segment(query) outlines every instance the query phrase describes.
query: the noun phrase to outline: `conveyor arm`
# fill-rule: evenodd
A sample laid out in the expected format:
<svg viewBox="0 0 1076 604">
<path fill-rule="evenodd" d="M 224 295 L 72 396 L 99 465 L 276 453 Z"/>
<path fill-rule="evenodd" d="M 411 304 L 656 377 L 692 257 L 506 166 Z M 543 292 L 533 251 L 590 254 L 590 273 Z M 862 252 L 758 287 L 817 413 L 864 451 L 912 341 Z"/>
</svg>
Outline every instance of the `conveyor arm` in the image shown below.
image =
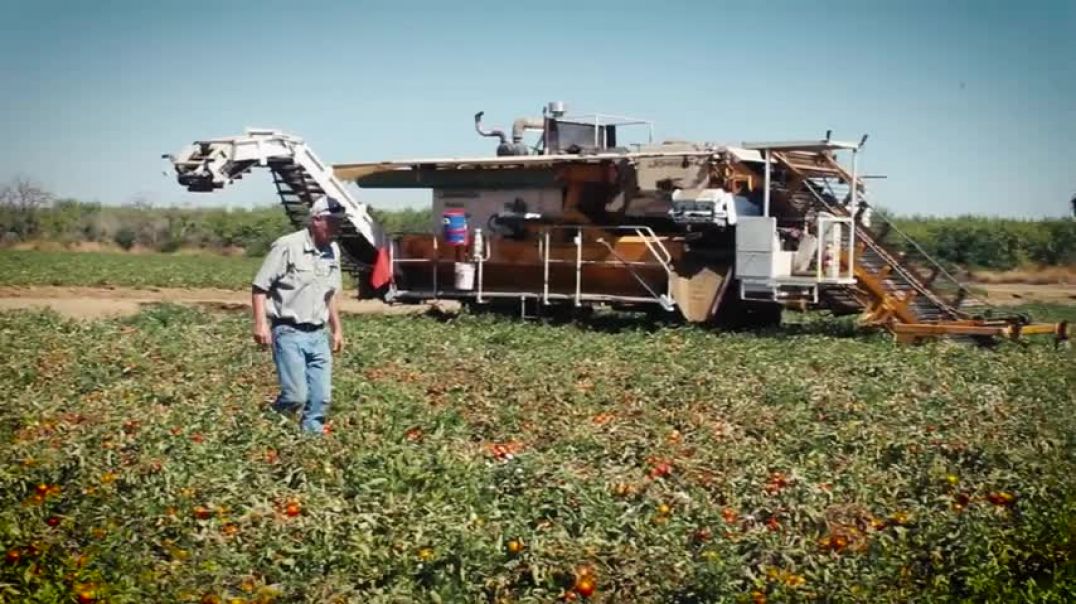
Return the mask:
<svg viewBox="0 0 1076 604">
<path fill-rule="evenodd" d="M 337 199 L 348 208 L 348 219 L 352 228 L 345 229 L 344 238 L 356 240 L 340 242 L 360 245 L 344 245 L 346 251 L 351 253 L 356 261 L 371 264 L 383 239 L 381 228 L 369 213 L 367 206 L 354 198 L 333 174 L 332 167 L 320 160 L 302 139 L 272 130 L 249 130 L 240 136 L 199 141 L 187 146 L 177 154 L 165 156 L 174 166 L 179 184 L 194 192 L 210 192 L 224 187 L 256 167 L 266 167 L 274 172 L 279 194 L 293 222 L 302 223 L 305 219 L 306 210 L 317 196 L 325 194 Z"/>
</svg>

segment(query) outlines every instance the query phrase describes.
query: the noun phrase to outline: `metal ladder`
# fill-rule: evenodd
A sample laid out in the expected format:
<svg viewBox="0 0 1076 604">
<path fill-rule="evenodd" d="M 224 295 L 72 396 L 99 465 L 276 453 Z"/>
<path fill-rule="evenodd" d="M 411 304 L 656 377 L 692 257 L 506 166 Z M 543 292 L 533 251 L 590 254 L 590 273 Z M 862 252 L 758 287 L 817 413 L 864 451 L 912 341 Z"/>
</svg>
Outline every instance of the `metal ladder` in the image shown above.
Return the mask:
<svg viewBox="0 0 1076 604">
<path fill-rule="evenodd" d="M 271 160 L 269 166 L 272 172 L 276 189 L 286 214 L 294 227 L 301 228 L 307 224 L 309 217 L 308 210 L 313 201 L 326 192 L 301 164 L 287 161 Z M 342 267 L 356 278 L 368 269 L 372 262 L 368 242 L 351 221 L 344 221 L 336 240 L 344 252 Z"/>
<path fill-rule="evenodd" d="M 1023 331 L 1027 333 L 1054 333 L 1059 339 L 1067 337 L 1067 324 L 1042 324 L 1028 326 L 1026 317 L 1006 315 L 983 301 L 973 298 L 968 290 L 939 263 L 891 223 L 880 216 L 881 226 L 876 230 L 857 220 L 855 231 L 856 244 L 854 270 L 857 282 L 855 286 L 827 288 L 822 295 L 823 303 L 838 312 L 862 312 L 865 323 L 883 326 L 908 339 L 933 335 L 1018 335 Z M 850 199 L 851 186 L 858 186 L 857 196 L 862 197 L 865 192 L 862 182 L 849 174 L 828 154 L 774 151 L 772 156 L 788 173 L 791 186 L 777 188 L 784 213 L 796 216 L 821 211 L 840 216 L 850 216 L 858 209 L 845 206 L 842 200 Z M 893 232 L 904 239 L 901 252 L 894 250 L 885 240 Z"/>
</svg>

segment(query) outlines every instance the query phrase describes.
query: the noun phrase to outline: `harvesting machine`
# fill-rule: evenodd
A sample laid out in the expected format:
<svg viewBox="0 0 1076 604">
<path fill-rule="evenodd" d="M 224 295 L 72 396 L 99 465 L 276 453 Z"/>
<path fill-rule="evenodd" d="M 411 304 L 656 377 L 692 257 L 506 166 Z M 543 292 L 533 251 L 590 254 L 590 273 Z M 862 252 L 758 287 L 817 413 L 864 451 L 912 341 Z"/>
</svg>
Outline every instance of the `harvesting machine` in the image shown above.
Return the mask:
<svg viewBox="0 0 1076 604">
<path fill-rule="evenodd" d="M 512 307 L 525 314 L 587 311 L 599 306 L 672 314 L 688 322 L 732 326 L 776 324 L 783 308 L 825 308 L 836 314 L 860 313 L 863 322 L 888 329 L 902 342 L 943 335 L 990 339 L 1043 333 L 1067 340 L 1067 324 L 1033 324 L 1026 317 L 1001 314 L 970 295 L 967 288 L 883 217 L 874 215 L 856 159 L 867 138 L 848 143 L 826 137 L 818 140 L 744 143 L 739 146 L 684 142 L 653 143 L 651 122 L 609 115 L 570 115 L 559 101 L 544 106 L 541 116 L 516 119 L 509 131 L 484 129 L 481 112 L 473 116 L 477 134 L 497 139 L 494 155 L 478 157 L 438 158 L 327 165 L 298 138 L 276 131 L 250 130 L 242 136 L 198 141 L 171 157 L 180 184 L 192 191 L 215 191 L 257 167 L 269 168 L 286 213 L 297 227 L 305 223 L 308 204 L 324 192 L 341 200 L 351 211 L 340 237 L 348 269 L 358 276 L 360 295 L 401 303 L 453 298 L 467 306 Z M 350 181 L 362 188 L 432 189 L 434 225 L 428 233 L 385 233 L 344 183 Z"/>
</svg>

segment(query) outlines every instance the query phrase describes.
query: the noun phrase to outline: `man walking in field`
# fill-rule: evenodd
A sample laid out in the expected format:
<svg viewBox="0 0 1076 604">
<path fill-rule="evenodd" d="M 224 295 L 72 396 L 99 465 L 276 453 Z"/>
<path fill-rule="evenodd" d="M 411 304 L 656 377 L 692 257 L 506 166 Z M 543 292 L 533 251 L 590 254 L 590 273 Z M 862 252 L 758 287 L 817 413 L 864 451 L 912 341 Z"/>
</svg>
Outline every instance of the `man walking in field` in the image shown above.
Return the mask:
<svg viewBox="0 0 1076 604">
<path fill-rule="evenodd" d="M 280 412 L 301 411 L 300 425 L 305 432 L 322 433 L 331 397 L 332 352 L 341 351 L 344 342 L 338 310 L 339 293 L 342 288 L 340 250 L 335 241 L 339 220 L 346 215 L 346 208 L 333 198 L 322 196 L 311 205 L 309 226 L 275 241 L 252 283 L 253 337 L 257 344 L 271 347 L 281 390 L 273 408 Z"/>
</svg>

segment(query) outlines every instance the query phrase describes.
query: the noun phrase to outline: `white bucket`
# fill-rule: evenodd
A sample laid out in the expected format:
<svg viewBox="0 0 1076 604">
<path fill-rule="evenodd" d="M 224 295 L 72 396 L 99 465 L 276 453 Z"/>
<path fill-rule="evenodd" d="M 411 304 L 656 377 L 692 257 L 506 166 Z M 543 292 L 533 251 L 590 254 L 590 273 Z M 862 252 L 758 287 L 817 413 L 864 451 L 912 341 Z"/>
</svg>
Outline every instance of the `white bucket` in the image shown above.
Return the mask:
<svg viewBox="0 0 1076 604">
<path fill-rule="evenodd" d="M 823 264 L 823 270 L 826 277 L 830 279 L 838 279 L 840 276 L 840 259 L 842 232 L 842 224 L 834 222 L 826 225 L 826 245 Z"/>
<path fill-rule="evenodd" d="M 457 262 L 454 267 L 455 271 L 455 289 L 460 290 L 469 291 L 474 289 L 475 271 L 475 266 L 473 263 Z"/>
</svg>

